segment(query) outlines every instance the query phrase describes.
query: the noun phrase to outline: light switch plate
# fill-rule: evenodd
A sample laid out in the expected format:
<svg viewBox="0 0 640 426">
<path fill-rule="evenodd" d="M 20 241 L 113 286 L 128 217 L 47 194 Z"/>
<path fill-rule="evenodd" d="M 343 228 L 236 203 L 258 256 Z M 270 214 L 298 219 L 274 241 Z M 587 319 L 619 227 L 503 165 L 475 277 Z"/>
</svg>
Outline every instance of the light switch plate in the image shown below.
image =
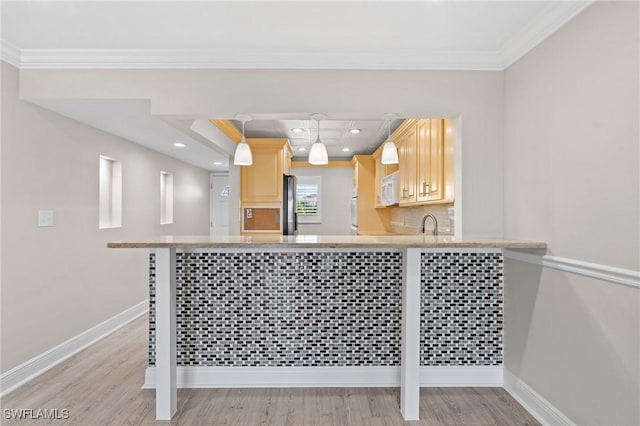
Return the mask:
<svg viewBox="0 0 640 426">
<path fill-rule="evenodd" d="M 54 214 L 52 210 L 39 210 L 38 213 L 38 227 L 52 227 L 54 223 Z"/>
</svg>

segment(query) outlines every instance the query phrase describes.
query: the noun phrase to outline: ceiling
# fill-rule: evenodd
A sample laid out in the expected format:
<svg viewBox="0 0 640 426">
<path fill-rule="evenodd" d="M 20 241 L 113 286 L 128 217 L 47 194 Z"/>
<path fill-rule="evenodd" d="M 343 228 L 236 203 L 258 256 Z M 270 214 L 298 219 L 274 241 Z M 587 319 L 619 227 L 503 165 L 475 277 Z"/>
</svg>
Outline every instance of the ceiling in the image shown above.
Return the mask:
<svg viewBox="0 0 640 426">
<path fill-rule="evenodd" d="M 589 5 L 592 1 L 450 1 L 444 0 L 382 1 L 299 0 L 213 1 L 5 1 L 1 3 L 2 59 L 22 69 L 89 68 L 182 68 L 337 69 L 503 70 Z M 189 117 L 172 121 L 151 116 L 147 101 L 59 99 L 39 102 L 43 106 L 80 121 L 209 170 L 228 168 L 228 154 L 222 155 L 195 134 L 187 131 Z M 362 115 L 347 116 L 319 110 L 329 118 L 320 122 L 320 135 L 332 158 L 349 158 L 355 153 L 371 153 L 387 136 L 387 122 L 382 117 Z M 289 137 L 298 158 L 306 155 L 300 148 L 308 148 L 317 136 L 316 123 L 306 114 L 262 118 L 258 112 L 246 126 L 247 137 Z M 171 145 L 178 140 L 184 140 L 188 147 L 178 150 Z M 348 133 L 351 128 L 362 129 L 360 134 Z M 293 133 L 292 128 L 303 128 L 303 133 Z M 392 130 L 401 122 L 394 120 Z"/>
<path fill-rule="evenodd" d="M 591 1 L 448 1 L 444 0 L 384 1 L 297 0 L 283 1 L 2 1 L 3 55 L 24 67 L 53 67 L 92 68 L 98 67 L 176 68 L 239 68 L 480 69 L 500 70 L 509 65 L 586 7 Z"/>
<path fill-rule="evenodd" d="M 38 99 L 37 103 L 41 106 L 73 119 L 90 125 L 96 128 L 116 135 L 146 147 L 210 171 L 221 171 L 228 170 L 229 164 L 229 159 L 227 155 L 218 151 L 196 135 L 190 134 L 181 130 L 159 118 L 150 114 L 150 104 L 148 100 L 90 99 Z M 174 142 L 186 145 L 180 148 L 174 146 Z"/>
<path fill-rule="evenodd" d="M 280 138 L 285 137 L 289 139 L 294 152 L 294 159 L 301 160 L 308 156 L 311 144 L 315 142 L 318 135 L 318 123 L 320 131 L 320 139 L 326 146 L 329 158 L 338 159 L 350 158 L 356 154 L 370 154 L 382 143 L 387 139 L 390 125 L 391 133 L 402 123 L 403 119 L 396 119 L 386 120 L 382 119 L 354 120 L 328 119 L 324 118 L 318 122 L 314 120 L 252 120 L 245 123 L 245 136 L 251 138 Z M 242 129 L 241 121 L 231 120 L 238 130 Z"/>
</svg>

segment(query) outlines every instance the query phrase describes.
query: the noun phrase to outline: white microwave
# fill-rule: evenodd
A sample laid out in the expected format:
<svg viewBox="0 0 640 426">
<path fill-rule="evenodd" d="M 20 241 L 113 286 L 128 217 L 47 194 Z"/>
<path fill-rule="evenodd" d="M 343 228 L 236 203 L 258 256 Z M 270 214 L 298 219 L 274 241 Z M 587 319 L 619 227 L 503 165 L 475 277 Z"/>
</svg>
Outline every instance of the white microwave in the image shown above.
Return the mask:
<svg viewBox="0 0 640 426">
<path fill-rule="evenodd" d="M 397 205 L 399 202 L 399 194 L 400 190 L 399 185 L 399 172 L 395 172 L 391 174 L 386 176 L 382 179 L 381 190 L 381 203 L 386 206 Z"/>
</svg>

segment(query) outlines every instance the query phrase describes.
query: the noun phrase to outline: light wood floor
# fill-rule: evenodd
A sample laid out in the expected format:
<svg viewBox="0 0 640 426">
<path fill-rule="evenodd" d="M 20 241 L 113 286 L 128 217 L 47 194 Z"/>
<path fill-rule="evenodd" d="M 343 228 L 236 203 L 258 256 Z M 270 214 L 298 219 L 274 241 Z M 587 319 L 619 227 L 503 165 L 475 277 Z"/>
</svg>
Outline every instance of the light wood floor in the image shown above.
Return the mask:
<svg viewBox="0 0 640 426">
<path fill-rule="evenodd" d="M 147 318 L 141 318 L 64 362 L 15 391 L 0 401 L 3 410 L 0 419 L 1 425 L 18 425 L 43 424 L 88 426 L 99 425 L 177 424 L 182 425 L 369 425 L 373 426 L 409 424 L 416 425 L 538 425 L 537 421 L 501 388 L 422 388 L 421 393 L 420 422 L 403 422 L 399 412 L 399 390 L 394 388 L 188 389 L 178 389 L 178 414 L 172 422 L 155 422 L 154 390 L 141 390 L 147 359 Z M 70 414 L 68 420 L 18 420 L 6 419 L 4 409 L 68 409 Z"/>
</svg>

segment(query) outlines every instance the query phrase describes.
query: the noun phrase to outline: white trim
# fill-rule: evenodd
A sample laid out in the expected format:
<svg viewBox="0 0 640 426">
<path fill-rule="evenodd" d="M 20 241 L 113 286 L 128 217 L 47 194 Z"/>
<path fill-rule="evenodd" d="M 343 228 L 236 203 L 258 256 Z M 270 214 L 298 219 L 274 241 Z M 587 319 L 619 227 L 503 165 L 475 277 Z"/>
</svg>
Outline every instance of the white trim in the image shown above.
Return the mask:
<svg viewBox="0 0 640 426">
<path fill-rule="evenodd" d="M 177 371 L 177 387 L 182 388 L 253 388 L 276 387 L 376 387 L 399 386 L 400 378 L 400 367 L 214 367 L 178 366 Z M 155 389 L 155 367 L 147 367 L 143 389 Z"/>
<path fill-rule="evenodd" d="M 420 387 L 501 387 L 503 383 L 503 366 L 498 366 L 420 366 Z"/>
<path fill-rule="evenodd" d="M 20 69 L 21 63 L 21 53 L 20 49 L 11 43 L 3 39 L 1 42 L 1 59 L 6 62 Z"/>
<path fill-rule="evenodd" d="M 500 51 L 500 56 L 502 61 L 503 69 L 507 68 L 535 47 L 581 12 L 587 7 L 592 4 L 594 0 L 583 0 L 581 1 L 560 1 L 552 2 L 533 19 L 503 45 Z"/>
<path fill-rule="evenodd" d="M 123 311 L 95 326 L 77 335 L 16 367 L 0 375 L 0 396 L 5 396 L 20 386 L 36 377 L 60 363 L 139 317 L 148 311 L 149 299 L 145 300 Z"/>
<path fill-rule="evenodd" d="M 176 248 L 165 248 L 156 250 L 156 264 L 155 268 L 156 276 L 156 297 L 155 302 L 156 343 L 155 353 L 157 370 L 156 379 L 157 386 L 155 394 L 156 410 L 156 420 L 171 420 L 177 411 L 176 369 L 177 365 L 176 352 Z"/>
<path fill-rule="evenodd" d="M 401 378 L 400 401 L 400 410 L 404 421 L 419 420 L 420 392 L 420 319 L 421 263 L 421 253 L 419 249 L 408 248 L 403 251 L 402 306 L 401 347 Z"/>
<path fill-rule="evenodd" d="M 281 48 L 259 49 L 233 47 L 210 49 L 19 49 L 14 46 L 7 48 L 10 43 L 3 41 L 2 59 L 22 69 L 284 69 L 355 69 L 378 70 L 471 70 L 502 71 L 533 48 L 591 4 L 593 0 L 571 2 L 552 2 L 533 20 L 498 50 L 466 51 L 415 49 L 372 49 L 367 51 L 350 49 L 341 50 L 313 49 L 298 50 Z"/>
<path fill-rule="evenodd" d="M 396 366 L 370 367 L 216 367 L 178 366 L 177 371 L 177 388 L 254 388 L 277 387 L 399 387 L 401 368 Z M 486 367 L 461 366 L 441 367 L 424 367 L 420 368 L 420 387 L 458 386 L 460 387 L 473 386 L 479 387 L 484 386 L 498 387 L 502 385 L 502 366 Z M 143 389 L 155 389 L 155 367 L 147 367 Z"/>
<path fill-rule="evenodd" d="M 590 262 L 581 261 L 573 259 L 547 255 L 543 256 L 525 252 L 505 249 L 504 254 L 505 258 L 519 261 L 563 271 L 569 272 L 622 285 L 638 289 L 640 289 L 640 271 L 618 268 Z"/>
<path fill-rule="evenodd" d="M 348 49 L 342 51 L 313 49 L 300 50 L 284 49 L 220 48 L 216 49 L 20 49 L 20 69 L 27 69 L 230 69 L 360 69 L 383 70 L 488 70 L 498 71 L 503 69 L 500 53 L 496 51 L 435 51 L 420 49 L 411 49 L 375 50 L 367 51 Z"/>
<path fill-rule="evenodd" d="M 559 410 L 535 391 L 528 385 L 513 374 L 505 367 L 503 372 L 504 378 L 504 389 L 543 425 L 576 425 L 572 421 Z"/>
</svg>

